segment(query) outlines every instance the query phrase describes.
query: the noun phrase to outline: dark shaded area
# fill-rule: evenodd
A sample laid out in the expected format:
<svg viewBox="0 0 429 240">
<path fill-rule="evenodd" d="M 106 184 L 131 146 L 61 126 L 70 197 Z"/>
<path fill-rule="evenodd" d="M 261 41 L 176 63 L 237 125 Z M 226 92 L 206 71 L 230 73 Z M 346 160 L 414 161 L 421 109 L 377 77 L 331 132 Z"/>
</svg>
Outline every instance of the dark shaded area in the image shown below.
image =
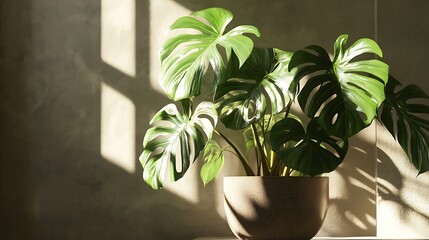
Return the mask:
<svg viewBox="0 0 429 240">
<path fill-rule="evenodd" d="M 33 54 L 31 41 L 32 37 L 30 13 L 32 9 L 31 1 L 21 1 L 19 5 L 12 1 L 0 1 L 0 78 L 1 82 L 0 93 L 0 149 L 0 239 L 31 239 L 34 229 L 33 225 L 32 202 L 34 195 L 32 177 L 33 164 L 30 160 L 31 154 L 31 144 L 34 139 L 34 131 L 37 126 L 31 122 L 32 116 L 28 101 L 32 95 L 29 89 L 27 80 L 29 76 L 27 71 L 30 67 Z M 21 129 L 23 134 L 16 134 L 17 129 Z M 22 28 L 16 28 L 15 24 L 22 26 Z"/>
<path fill-rule="evenodd" d="M 340 35 L 346 33 L 350 35 L 350 42 L 358 38 L 367 37 L 374 38 L 374 1 L 370 0 L 356 1 L 352 0 L 318 1 L 307 0 L 295 1 L 281 1 L 277 0 L 257 1 L 203 0 L 205 1 L 185 0 L 176 0 L 176 2 L 193 11 L 209 7 L 222 7 L 231 10 L 234 15 L 234 19 L 230 25 L 241 25 L 248 24 L 257 26 L 261 32 L 261 37 L 254 40 L 257 47 L 275 47 L 284 50 L 294 51 L 312 44 L 317 44 L 323 46 L 331 53 L 334 41 Z"/>
<path fill-rule="evenodd" d="M 384 59 L 389 65 L 391 70 L 391 74 L 402 83 L 407 84 L 415 83 L 427 90 L 427 68 L 429 60 L 429 48 L 427 47 L 429 27 L 429 21 L 426 20 L 427 10 L 429 7 L 429 2 L 424 0 L 416 0 L 404 2 L 399 0 L 378 0 L 378 41 L 384 51 Z"/>
</svg>

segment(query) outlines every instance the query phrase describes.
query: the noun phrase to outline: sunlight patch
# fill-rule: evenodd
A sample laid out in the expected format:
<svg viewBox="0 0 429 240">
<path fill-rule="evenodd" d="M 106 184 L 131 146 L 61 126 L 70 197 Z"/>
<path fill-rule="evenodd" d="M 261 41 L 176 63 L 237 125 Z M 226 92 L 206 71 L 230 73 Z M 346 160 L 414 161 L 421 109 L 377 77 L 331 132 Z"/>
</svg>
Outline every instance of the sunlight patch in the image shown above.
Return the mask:
<svg viewBox="0 0 429 240">
<path fill-rule="evenodd" d="M 136 18 L 135 0 L 124 0 L 120 1 L 112 0 L 101 0 L 101 57 L 104 62 L 108 64 L 131 77 L 135 77 L 136 73 L 136 38 L 135 34 Z"/>
<path fill-rule="evenodd" d="M 101 155 L 108 161 L 120 167 L 130 173 L 135 173 L 135 151 L 135 107 L 132 101 L 111 87 L 102 82 L 101 89 L 101 148 L 100 146 Z"/>
</svg>

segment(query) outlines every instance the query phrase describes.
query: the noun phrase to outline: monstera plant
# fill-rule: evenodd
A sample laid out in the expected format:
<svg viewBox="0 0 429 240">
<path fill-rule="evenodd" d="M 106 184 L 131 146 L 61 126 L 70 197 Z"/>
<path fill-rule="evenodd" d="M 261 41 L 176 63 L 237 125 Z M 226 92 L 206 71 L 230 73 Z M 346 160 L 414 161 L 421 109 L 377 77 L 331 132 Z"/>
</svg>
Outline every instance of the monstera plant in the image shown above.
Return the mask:
<svg viewBox="0 0 429 240">
<path fill-rule="evenodd" d="M 303 175 L 314 176 L 333 171 L 341 164 L 348 150 L 348 139 L 371 124 L 376 119 L 380 120 L 400 144 L 418 171 L 422 173 L 429 170 L 428 142 L 429 121 L 423 118 L 429 113 L 429 107 L 413 100 L 429 98 L 419 87 L 412 85 L 397 90 L 401 83 L 389 76 L 388 65 L 373 56 L 382 57 L 382 51 L 375 41 L 364 38 L 347 45 L 348 35 L 342 35 L 335 41 L 332 58 L 321 46 L 312 45 L 292 53 L 275 48 L 255 48 L 251 37 L 260 37 L 257 27 L 245 25 L 227 29 L 233 17 L 230 11 L 219 8 L 209 8 L 178 19 L 171 25 L 170 30 L 181 30 L 166 41 L 160 51 L 161 70 L 160 83 L 166 95 L 174 102 L 161 109 L 153 118 L 144 138 L 143 149 L 140 159 L 143 169 L 143 179 L 154 189 L 162 188 L 165 181 L 180 179 L 197 159 L 204 161 L 200 172 L 203 183 L 207 183 L 215 178 L 223 166 L 225 151 L 232 151 L 241 163 L 247 175 L 274 176 L 284 176 Z M 227 135 L 219 129 L 230 128 L 241 134 L 246 145 L 247 154 L 243 154 Z M 298 104 L 306 117 L 300 119 L 290 111 L 293 103 Z M 211 94 L 209 102 L 206 92 L 202 97 L 203 85 L 209 86 Z M 219 143 L 220 139 L 227 143 L 227 148 Z"/>
</svg>

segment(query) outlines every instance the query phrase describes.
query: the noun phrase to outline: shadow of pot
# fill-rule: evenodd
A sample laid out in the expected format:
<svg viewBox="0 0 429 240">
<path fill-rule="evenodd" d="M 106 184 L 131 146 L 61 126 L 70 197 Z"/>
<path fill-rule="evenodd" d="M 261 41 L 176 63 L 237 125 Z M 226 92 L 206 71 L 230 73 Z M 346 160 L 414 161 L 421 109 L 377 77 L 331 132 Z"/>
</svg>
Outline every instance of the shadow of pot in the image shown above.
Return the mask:
<svg viewBox="0 0 429 240">
<path fill-rule="evenodd" d="M 329 196 L 329 177 L 277 177 L 241 176 L 239 177 L 224 177 L 224 205 L 228 224 L 235 235 L 240 239 L 310 239 L 317 234 L 323 223 L 328 208 Z"/>
</svg>

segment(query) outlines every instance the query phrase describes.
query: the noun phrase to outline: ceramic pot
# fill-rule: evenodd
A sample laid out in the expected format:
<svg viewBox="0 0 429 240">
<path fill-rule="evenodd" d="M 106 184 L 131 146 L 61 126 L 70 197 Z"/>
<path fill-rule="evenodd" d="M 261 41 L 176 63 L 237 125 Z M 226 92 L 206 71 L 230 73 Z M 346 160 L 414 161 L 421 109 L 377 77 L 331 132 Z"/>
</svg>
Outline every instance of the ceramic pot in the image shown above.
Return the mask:
<svg viewBox="0 0 429 240">
<path fill-rule="evenodd" d="M 224 177 L 224 205 L 228 223 L 233 233 L 240 239 L 291 239 L 295 240 L 302 239 L 311 239 L 319 230 L 324 220 L 328 208 L 329 196 L 329 177 L 277 177 L 242 176 L 238 177 Z"/>
</svg>

